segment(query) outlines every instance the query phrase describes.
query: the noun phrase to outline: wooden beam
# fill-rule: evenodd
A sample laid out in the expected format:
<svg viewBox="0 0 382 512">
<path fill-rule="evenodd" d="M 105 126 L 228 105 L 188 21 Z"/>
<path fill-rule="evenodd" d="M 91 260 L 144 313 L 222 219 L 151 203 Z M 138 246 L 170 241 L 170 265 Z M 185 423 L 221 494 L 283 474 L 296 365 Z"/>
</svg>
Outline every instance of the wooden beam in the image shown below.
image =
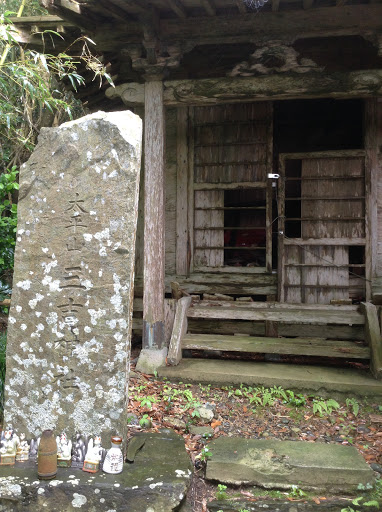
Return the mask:
<svg viewBox="0 0 382 512">
<path fill-rule="evenodd" d="M 247 12 L 247 10 L 243 0 L 236 0 L 235 2 L 237 6 L 240 13 L 242 14 L 246 14 Z"/>
<path fill-rule="evenodd" d="M 105 9 L 106 9 L 114 16 L 125 22 L 128 20 L 128 14 L 125 9 L 121 8 L 118 4 L 116 4 L 110 0 L 98 0 L 101 6 Z"/>
<path fill-rule="evenodd" d="M 151 9 L 151 5 L 145 0 L 125 0 L 126 8 L 128 8 L 130 13 L 131 13 L 131 7 L 137 12 L 146 16 Z M 122 3 L 119 5 L 122 6 Z"/>
<path fill-rule="evenodd" d="M 147 349 L 154 348 L 162 349 L 165 345 L 165 321 L 164 298 L 164 262 L 165 258 L 164 235 L 164 150 L 165 130 L 163 96 L 163 84 L 160 80 L 145 83 L 145 146 L 144 161 L 145 167 L 144 192 L 144 260 L 143 303 L 143 330 L 142 347 Z"/>
<path fill-rule="evenodd" d="M 166 2 L 176 15 L 180 18 L 187 18 L 187 14 L 185 9 L 183 5 L 178 1 L 180 0 L 166 0 Z"/>
<path fill-rule="evenodd" d="M 382 28 L 382 3 L 377 4 L 347 5 L 340 9 L 333 7 L 322 7 L 309 10 L 297 10 L 240 14 L 236 16 L 221 15 L 209 18 L 203 17 L 187 18 L 187 20 L 171 19 L 161 19 L 160 24 L 161 38 L 168 43 L 175 41 L 186 41 L 191 44 L 211 44 L 253 41 L 258 44 L 263 44 L 268 41 L 276 39 L 289 44 L 298 39 L 305 38 L 350 35 L 367 35 Z"/>
<path fill-rule="evenodd" d="M 77 14 L 82 15 L 81 6 L 79 3 L 70 1 L 71 0 L 60 0 L 60 3 L 61 7 L 69 10 Z"/>
<path fill-rule="evenodd" d="M 207 334 L 187 334 L 183 337 L 182 348 L 190 350 L 199 350 L 274 354 L 283 354 L 303 356 L 316 356 L 325 358 L 330 357 L 352 359 L 370 359 L 370 349 L 362 345 L 359 345 L 352 342 L 340 340 L 336 341 L 319 338 L 288 338 L 270 337 L 238 336 Z"/>
<path fill-rule="evenodd" d="M 343 312 L 340 308 L 336 311 L 328 311 L 322 310 L 312 311 L 300 309 L 297 306 L 295 310 L 287 310 L 280 308 L 268 309 L 236 307 L 216 306 L 207 306 L 194 304 L 188 311 L 188 318 L 230 319 L 260 321 L 270 321 L 295 324 L 299 323 L 316 325 L 321 323 L 345 325 L 350 323 L 362 326 L 365 322 L 364 316 L 359 313 L 353 312 Z"/>
<path fill-rule="evenodd" d="M 171 365 L 178 365 L 182 357 L 182 340 L 187 331 L 187 311 L 190 306 L 191 302 L 191 297 L 183 297 L 178 301 L 176 310 L 174 323 L 173 330 L 170 342 L 168 354 L 167 359 L 167 363 Z"/>
<path fill-rule="evenodd" d="M 179 275 L 187 275 L 189 272 L 189 245 L 188 241 L 189 237 L 188 228 L 188 107 L 181 107 L 177 109 L 177 187 L 176 244 L 176 273 Z"/>
<path fill-rule="evenodd" d="M 279 74 L 256 77 L 234 78 L 227 77 L 212 79 L 168 81 L 164 82 L 164 105 L 213 105 L 227 103 L 273 100 L 317 98 L 353 98 L 382 96 L 382 70 L 365 70 L 352 72 L 336 73 L 311 72 L 303 74 Z M 127 83 L 107 90 L 105 95 L 111 99 L 121 97 L 125 104 L 129 106 L 144 103 L 144 85 L 135 83 Z"/>
<path fill-rule="evenodd" d="M 216 14 L 216 9 L 213 3 L 213 0 L 200 0 L 205 10 L 209 16 L 215 16 Z"/>
<path fill-rule="evenodd" d="M 376 306 L 368 302 L 360 304 L 363 308 L 365 316 L 365 342 L 370 346 L 371 356 L 370 365 L 372 374 L 376 379 L 381 380 L 382 378 L 382 341 Z"/>
</svg>

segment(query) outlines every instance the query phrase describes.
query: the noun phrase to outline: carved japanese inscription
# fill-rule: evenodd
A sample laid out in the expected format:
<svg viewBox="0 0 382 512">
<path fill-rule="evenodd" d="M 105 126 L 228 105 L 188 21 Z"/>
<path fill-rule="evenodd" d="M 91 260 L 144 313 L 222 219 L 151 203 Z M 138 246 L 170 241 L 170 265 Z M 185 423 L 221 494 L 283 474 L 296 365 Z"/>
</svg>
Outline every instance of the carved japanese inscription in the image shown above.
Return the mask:
<svg viewBox="0 0 382 512">
<path fill-rule="evenodd" d="M 9 320 L 5 398 L 5 422 L 34 437 L 48 428 L 64 431 L 70 436 L 80 433 L 86 435 L 101 434 L 106 445 L 111 434 L 124 434 L 133 290 L 134 258 L 142 132 L 141 120 L 130 112 L 108 113 L 99 112 L 56 128 L 43 129 L 38 146 L 28 162 L 21 169 L 18 225 L 12 305 Z"/>
</svg>

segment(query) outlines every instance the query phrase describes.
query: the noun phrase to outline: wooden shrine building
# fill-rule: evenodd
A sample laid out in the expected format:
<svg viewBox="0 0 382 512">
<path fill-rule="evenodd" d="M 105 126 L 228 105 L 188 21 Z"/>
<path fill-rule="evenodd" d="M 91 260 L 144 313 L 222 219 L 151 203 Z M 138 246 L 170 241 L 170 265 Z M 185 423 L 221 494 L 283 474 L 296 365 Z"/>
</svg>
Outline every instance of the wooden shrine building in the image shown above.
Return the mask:
<svg viewBox="0 0 382 512">
<path fill-rule="evenodd" d="M 242 359 L 278 358 L 291 363 L 330 359 L 331 364 L 369 364 L 375 378 L 382 378 L 382 346 L 377 307 L 382 301 L 382 98 L 382 0 L 270 0 L 263 5 L 247 0 L 43 0 L 51 16 L 17 21 L 17 25 L 26 42 L 38 45 L 38 32 L 51 27 L 71 37 L 83 32 L 96 42 L 117 86 L 106 91 L 93 88 L 87 102 L 90 109 L 118 110 L 128 107 L 144 117 L 144 159 L 136 260 L 135 329 L 143 332 L 143 349 L 159 349 L 170 344 L 168 362 L 176 366 L 182 376 L 182 349 L 203 359 L 203 351 L 242 355 Z"/>
</svg>

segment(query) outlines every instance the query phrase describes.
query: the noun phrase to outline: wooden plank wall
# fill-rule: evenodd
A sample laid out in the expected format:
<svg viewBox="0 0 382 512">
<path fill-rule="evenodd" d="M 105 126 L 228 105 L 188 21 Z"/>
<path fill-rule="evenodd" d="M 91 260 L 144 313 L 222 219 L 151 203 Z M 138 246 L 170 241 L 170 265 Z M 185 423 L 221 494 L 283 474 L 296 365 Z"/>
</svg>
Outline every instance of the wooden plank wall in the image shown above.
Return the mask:
<svg viewBox="0 0 382 512">
<path fill-rule="evenodd" d="M 365 180 L 364 157 L 349 156 L 345 153 L 332 158 L 324 157 L 301 158 L 301 218 L 291 219 L 287 217 L 285 222 L 301 222 L 301 236 L 303 241 L 313 240 L 317 241 L 314 246 L 303 242 L 295 245 L 284 245 L 285 271 L 285 301 L 292 303 L 300 302 L 329 304 L 331 299 L 345 299 L 365 296 L 365 280 L 349 274 L 349 265 L 353 272 L 356 267 L 360 269 L 364 262 L 360 261 L 353 268 L 349 259 L 349 246 L 354 245 L 357 239 L 366 239 L 365 222 Z M 338 240 L 339 244 L 333 244 L 333 240 Z"/>
<path fill-rule="evenodd" d="M 194 109 L 193 125 L 194 129 L 194 205 L 195 209 L 194 224 L 195 242 L 194 268 L 207 267 L 216 268 L 224 266 L 224 209 L 224 188 L 241 188 L 244 183 L 253 185 L 257 183 L 265 187 L 266 181 L 268 151 L 269 126 L 272 126 L 272 113 L 270 103 L 259 103 L 232 105 L 222 105 L 210 107 L 198 107 Z M 246 217 L 244 211 L 242 215 L 245 225 L 250 226 L 253 221 L 253 214 Z M 265 229 L 265 218 L 262 222 Z M 265 193 L 262 189 L 264 197 L 265 203 Z"/>
</svg>

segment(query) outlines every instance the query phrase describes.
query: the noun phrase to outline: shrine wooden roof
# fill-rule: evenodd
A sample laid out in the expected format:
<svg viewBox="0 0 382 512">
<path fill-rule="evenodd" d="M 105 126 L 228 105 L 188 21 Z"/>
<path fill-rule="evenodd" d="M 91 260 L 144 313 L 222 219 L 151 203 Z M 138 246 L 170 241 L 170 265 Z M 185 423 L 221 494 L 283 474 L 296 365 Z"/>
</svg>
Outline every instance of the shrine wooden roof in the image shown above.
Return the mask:
<svg viewBox="0 0 382 512">
<path fill-rule="evenodd" d="M 259 7 L 253 0 L 41 0 L 51 15 L 14 19 L 21 41 L 55 51 L 66 46 L 83 33 L 96 42 L 96 51 L 101 54 L 116 82 L 143 82 L 148 75 L 157 75 L 169 79 L 193 79 L 232 76 L 246 76 L 246 65 L 253 71 L 254 56 L 267 73 L 267 68 L 278 71 L 283 62 L 296 62 L 295 72 L 301 73 L 301 62 L 333 72 L 369 69 L 382 69 L 382 0 L 285 0 L 269 0 Z M 63 35 L 63 40 L 55 40 L 54 49 L 48 38 L 40 38 L 43 30 L 54 30 Z M 272 48 L 267 53 L 261 53 L 264 47 Z"/>
</svg>

